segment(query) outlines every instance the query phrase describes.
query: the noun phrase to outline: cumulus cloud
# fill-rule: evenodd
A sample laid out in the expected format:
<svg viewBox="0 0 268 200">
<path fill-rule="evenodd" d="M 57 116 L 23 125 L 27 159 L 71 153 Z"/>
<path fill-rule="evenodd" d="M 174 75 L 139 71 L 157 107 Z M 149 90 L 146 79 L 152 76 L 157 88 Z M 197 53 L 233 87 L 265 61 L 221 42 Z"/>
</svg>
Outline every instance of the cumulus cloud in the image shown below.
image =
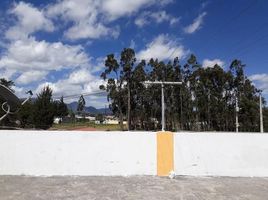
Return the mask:
<svg viewBox="0 0 268 200">
<path fill-rule="evenodd" d="M 25 72 L 24 72 L 17 78 L 15 82 L 19 84 L 27 84 L 32 82 L 39 81 L 45 78 L 48 73 L 47 71 L 27 71 Z"/>
<path fill-rule="evenodd" d="M 214 67 L 216 64 L 222 67 L 224 66 L 224 62 L 222 60 L 218 59 L 214 59 L 212 60 L 208 59 L 204 59 L 202 65 L 204 68 L 210 67 Z"/>
<path fill-rule="evenodd" d="M 31 4 L 23 2 L 19 2 L 19 3 L 14 5 L 12 9 L 8 12 L 13 15 L 17 18 L 17 20 L 14 26 L 10 27 L 5 34 L 8 39 L 18 39 L 27 38 L 29 34 L 33 33 L 34 32 L 42 30 L 50 32 L 54 30 L 54 26 L 51 20 L 48 19 L 45 15 L 43 11 L 36 8 L 31 5 Z"/>
<path fill-rule="evenodd" d="M 170 0 L 103 0 L 62 0 L 48 6 L 46 13 L 50 18 L 63 20 L 66 23 L 71 22 L 72 25 L 66 30 L 64 34 L 66 38 L 73 40 L 90 38 L 91 39 L 95 39 L 103 37 L 110 37 L 117 38 L 120 33 L 120 27 L 116 26 L 109 26 L 109 23 L 113 21 L 122 17 L 129 16 L 135 14 L 139 11 L 149 6 L 153 6 L 157 5 L 162 6 L 173 2 Z M 159 23 L 163 21 L 167 21 L 171 24 L 177 23 L 178 19 L 170 16 L 164 11 L 151 14 L 150 18 L 153 19 Z M 136 24 L 142 24 L 141 19 L 136 19 Z"/>
<path fill-rule="evenodd" d="M 55 82 L 46 82 L 39 84 L 39 85 L 35 91 L 37 93 L 39 93 L 42 89 L 43 87 L 48 85 L 52 88 L 54 96 L 67 96 L 75 94 L 88 93 L 93 93 L 97 91 L 100 91 L 99 86 L 105 83 L 104 81 L 97 76 L 93 76 L 90 69 L 80 68 L 82 69 L 77 69 L 71 72 L 66 79 L 61 79 Z"/>
<path fill-rule="evenodd" d="M 45 41 L 37 41 L 33 38 L 30 38 L 26 40 L 18 40 L 10 44 L 5 55 L 0 58 L 0 68 L 7 67 L 10 69 L 22 70 L 59 70 L 65 67 L 74 67 L 86 64 L 89 60 L 88 56 L 83 51 L 82 46 L 78 45 L 74 46 L 66 45 L 60 42 L 53 43 L 49 43 Z"/>
<path fill-rule="evenodd" d="M 171 25 L 172 25 L 179 22 L 180 20 L 180 18 L 173 17 L 173 16 L 165 12 L 167 11 L 150 12 L 149 13 L 148 11 L 143 13 L 138 17 L 136 18 L 134 23 L 139 27 L 143 27 L 143 26 L 148 24 L 152 21 L 156 23 L 170 22 L 168 23 Z"/>
<path fill-rule="evenodd" d="M 89 38 L 92 39 L 96 39 L 105 36 L 111 36 L 117 38 L 120 32 L 119 27 L 111 28 L 104 24 L 101 19 L 101 1 L 91 0 L 87 1 L 81 0 L 63 0 L 51 5 L 47 9 L 47 15 L 52 18 L 58 18 L 66 22 L 72 22 L 72 25 L 66 30 L 64 34 L 66 38 L 73 40 Z"/>
<path fill-rule="evenodd" d="M 16 72 L 16 70 L 15 69 L 1 68 L 0 66 L 0 71 L 1 77 L 7 79 L 11 79 L 11 78 Z"/>
<path fill-rule="evenodd" d="M 64 44 L 60 42 L 53 43 L 49 43 L 45 41 L 36 41 L 33 37 L 28 39 L 20 40 L 13 41 L 8 47 L 4 55 L 0 59 L 0 69 L 7 70 L 13 75 L 12 72 L 21 73 L 17 80 L 21 84 L 27 84 L 33 81 L 38 81 L 42 76 L 46 76 L 50 70 L 61 70 L 67 68 L 74 68 L 80 66 L 87 66 L 90 60 L 88 56 L 83 50 L 82 46 L 78 45 L 72 46 Z"/>
<path fill-rule="evenodd" d="M 53 23 L 53 19 L 58 25 L 60 22 L 56 20 L 60 20 L 65 28 L 64 35 L 67 39 L 75 40 L 88 38 L 91 39 L 95 39 L 103 37 L 110 37 L 117 38 L 120 33 L 120 26 L 111 26 L 109 23 L 121 17 L 130 16 L 147 7 L 158 5 L 159 7 L 172 3 L 172 0 L 131 0 L 127 1 L 123 0 L 60 0 L 50 4 L 44 9 L 39 9 L 28 3 L 22 2 L 16 3 L 10 11 L 11 15 L 15 16 L 17 20 L 14 26 L 10 27 L 6 33 L 6 37 L 9 39 L 19 39 L 26 38 L 33 33 L 41 30 L 50 32 L 55 30 Z M 180 20 L 169 15 L 164 11 L 158 11 L 160 12 L 151 13 L 149 17 L 153 20 L 153 19 L 158 23 L 168 20 L 171 25 L 176 23 Z M 138 23 L 140 19 L 136 19 L 136 23 L 142 26 L 142 23 Z"/>
<path fill-rule="evenodd" d="M 56 29 L 62 29 L 59 33 L 63 32 L 64 37 L 71 40 L 88 39 L 96 39 L 106 37 L 110 37 L 117 38 L 120 33 L 120 27 L 114 25 L 114 21 L 120 18 L 132 16 L 151 6 L 157 6 L 161 8 L 166 5 L 173 2 L 173 0 L 131 0 L 127 1 L 123 0 L 57 0 L 43 8 L 34 7 L 32 4 L 23 2 L 15 3 L 8 12 L 12 19 L 12 25 L 6 23 L 7 27 L 3 33 L 5 36 L 5 44 L 0 43 L 3 47 L 0 57 L 0 73 L 5 77 L 15 80 L 17 85 L 16 90 L 21 96 L 29 88 L 33 89 L 38 94 L 45 85 L 50 85 L 54 92 L 54 95 L 67 95 L 99 91 L 99 86 L 105 82 L 93 74 L 103 69 L 103 58 L 93 59 L 89 56 L 81 45 L 69 45 L 62 42 L 49 42 L 45 40 L 37 40 L 34 34 L 40 31 L 52 32 Z M 164 36 L 155 40 L 156 44 L 151 43 L 146 46 L 153 49 L 146 49 L 140 53 L 141 57 L 148 56 L 155 50 L 161 50 L 165 53 L 181 54 L 180 50 L 184 50 L 182 46 L 173 41 L 167 41 L 168 36 Z M 150 18 L 157 23 L 168 22 L 171 24 L 177 23 L 177 19 L 169 15 L 164 11 L 155 13 L 151 13 Z M 88 98 L 103 108 L 103 102 L 98 98 L 104 98 L 95 95 Z M 51 78 L 55 70 L 67 73 L 60 77 Z M 34 82 L 39 83 L 37 88 L 32 83 Z M 133 40 L 132 45 L 135 46 Z"/>
<path fill-rule="evenodd" d="M 257 88 L 261 89 L 262 90 L 264 94 L 268 95 L 268 74 L 262 73 L 264 74 L 255 74 L 250 76 L 249 79 L 253 81 L 256 84 Z"/>
<path fill-rule="evenodd" d="M 87 22 L 86 21 L 84 25 L 83 22 L 81 22 L 67 30 L 64 35 L 68 38 L 72 40 L 80 39 L 84 39 L 88 38 L 95 39 L 105 36 L 109 35 L 113 37 L 113 38 L 117 38 L 119 35 L 120 31 L 119 27 L 114 27 L 116 28 L 112 29 L 106 27 L 102 24 L 98 23 L 99 24 L 91 24 Z"/>
<path fill-rule="evenodd" d="M 177 57 L 180 59 L 185 57 L 189 52 L 189 51 L 184 48 L 184 46 L 179 44 L 167 35 L 162 34 L 154 38 L 152 42 L 146 45 L 146 48 L 137 53 L 137 58 L 139 59 L 143 59 L 148 60 L 152 58 L 157 58 L 160 60 L 171 59 L 175 57 Z M 169 57 L 172 56 L 172 58 Z"/>
<path fill-rule="evenodd" d="M 104 0 L 103 3 L 102 8 L 108 15 L 110 20 L 114 20 L 122 16 L 134 14 L 132 13 L 136 12 L 143 7 L 147 6 L 158 1 L 152 0 L 127 0 L 129 1 L 123 0 Z M 161 2 L 160 0 L 159 2 Z"/>
<path fill-rule="evenodd" d="M 99 88 L 100 85 L 105 84 L 103 80 L 96 76 L 92 75 L 90 70 L 89 69 L 81 68 L 70 73 L 68 77 L 66 79 L 62 79 L 55 82 L 44 82 L 38 85 L 34 92 L 35 93 L 37 94 L 41 92 L 41 91 L 45 86 L 49 86 L 53 91 L 53 96 L 54 98 L 58 98 L 62 96 L 64 97 L 68 97 L 64 101 L 68 103 L 73 101 L 77 101 L 80 95 L 83 94 L 93 94 L 91 95 L 85 96 L 85 98 L 90 105 L 95 107 L 102 108 L 104 107 L 105 103 L 107 103 L 107 98 L 105 94 L 96 94 L 94 93 L 102 92 Z M 67 96 L 74 95 L 72 98 Z"/>
<path fill-rule="evenodd" d="M 202 13 L 195 19 L 194 19 L 193 23 L 189 25 L 184 28 L 184 32 L 188 34 L 191 34 L 195 32 L 200 29 L 203 23 L 204 18 L 207 14 L 208 13 L 204 12 Z"/>
</svg>

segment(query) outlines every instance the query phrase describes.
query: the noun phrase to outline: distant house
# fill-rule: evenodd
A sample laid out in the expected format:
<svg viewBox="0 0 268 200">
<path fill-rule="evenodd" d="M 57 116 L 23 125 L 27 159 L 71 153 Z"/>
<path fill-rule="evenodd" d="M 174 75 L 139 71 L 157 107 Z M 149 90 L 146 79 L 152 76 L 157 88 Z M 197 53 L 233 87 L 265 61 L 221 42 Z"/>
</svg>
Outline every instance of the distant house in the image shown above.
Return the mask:
<svg viewBox="0 0 268 200">
<path fill-rule="evenodd" d="M 86 116 L 85 119 L 88 119 L 90 121 L 95 121 L 96 119 L 96 117 L 94 116 Z"/>
<path fill-rule="evenodd" d="M 60 117 L 55 117 L 53 121 L 54 124 L 60 124 L 62 122 L 62 118 Z"/>
<path fill-rule="evenodd" d="M 77 114 L 75 116 L 76 119 L 85 119 L 89 121 L 95 121 L 96 119 L 96 117 L 94 116 L 84 116 Z"/>
<path fill-rule="evenodd" d="M 101 124 L 101 121 L 97 120 L 95 120 L 95 124 Z"/>
<path fill-rule="evenodd" d="M 107 124 L 114 125 L 120 124 L 120 121 L 117 119 L 105 119 L 103 123 L 103 124 Z M 127 121 L 123 121 L 123 124 L 127 124 Z"/>
<path fill-rule="evenodd" d="M 103 123 L 104 124 L 119 124 L 119 120 L 115 119 L 105 119 Z"/>
</svg>

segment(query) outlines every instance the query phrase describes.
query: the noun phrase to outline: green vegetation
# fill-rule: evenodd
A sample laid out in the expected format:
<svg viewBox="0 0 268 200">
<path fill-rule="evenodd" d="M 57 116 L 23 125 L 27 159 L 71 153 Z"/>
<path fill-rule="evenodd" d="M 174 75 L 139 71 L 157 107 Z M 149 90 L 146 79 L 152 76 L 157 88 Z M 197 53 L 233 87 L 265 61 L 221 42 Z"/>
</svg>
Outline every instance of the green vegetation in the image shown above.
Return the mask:
<svg viewBox="0 0 268 200">
<path fill-rule="evenodd" d="M 221 66 L 216 65 L 212 67 L 203 67 L 198 63 L 197 58 L 192 54 L 183 66 L 177 58 L 166 63 L 157 59 L 151 59 L 147 64 L 144 60 L 136 62 L 135 53 L 133 49 L 126 48 L 122 50 L 120 60 L 117 60 L 113 54 L 107 55 L 105 63 L 106 68 L 100 76 L 105 80 L 107 80 L 107 84 L 99 87 L 107 91 L 111 109 L 121 122 L 124 117 L 128 119 L 129 129 L 151 130 L 160 129 L 161 115 L 161 88 L 155 85 L 145 87 L 143 82 L 147 80 L 152 81 L 183 81 L 182 86 L 165 86 L 166 118 L 166 126 L 167 130 L 223 131 L 235 131 L 235 103 L 237 98 L 239 106 L 238 116 L 240 125 L 239 131 L 259 131 L 259 104 L 258 100 L 259 90 L 253 85 L 244 72 L 245 65 L 239 60 L 234 60 L 225 71 Z"/>
<path fill-rule="evenodd" d="M 161 88 L 156 85 L 145 86 L 143 81 L 167 81 L 182 82 L 182 85 L 165 85 L 166 119 L 166 129 L 173 131 L 183 130 L 198 131 L 235 131 L 236 99 L 238 102 L 239 108 L 238 115 L 240 127 L 238 131 L 259 131 L 259 91 L 248 78 L 244 72 L 245 66 L 240 60 L 234 60 L 229 67 L 222 68 L 221 66 L 216 65 L 212 67 L 201 66 L 198 61 L 195 55 L 191 55 L 183 65 L 178 58 L 168 62 L 159 61 L 158 59 L 151 59 L 148 63 L 145 60 L 137 61 L 134 50 L 129 48 L 124 48 L 118 60 L 113 54 L 107 55 L 105 62 L 105 68 L 100 77 L 107 81 L 105 85 L 101 85 L 99 89 L 106 90 L 108 94 L 107 98 L 110 103 L 109 107 L 120 122 L 119 125 L 112 125 L 96 124 L 92 122 L 75 122 L 75 113 L 68 110 L 62 96 L 59 102 L 52 99 L 52 90 L 48 87 L 44 88 L 35 101 L 26 103 L 19 111 L 14 118 L 19 119 L 23 128 L 34 128 L 47 129 L 51 127 L 55 116 L 62 117 L 69 115 L 72 122 L 52 126 L 53 129 L 71 129 L 75 128 L 92 127 L 98 130 L 126 130 L 126 126 L 123 125 L 123 120 L 127 118 L 129 130 L 159 130 L 161 126 Z M 77 113 L 84 115 L 85 100 L 82 94 L 78 102 Z M 264 130 L 268 132 L 268 107 L 263 109 L 264 123 Z M 0 79 L 0 83 L 10 88 L 14 86 L 14 82 L 4 79 Z M 2 125 L 8 125 L 14 123 L 8 118 L 2 122 Z M 100 121 L 104 120 L 104 115 L 97 115 L 96 119 Z M 0 103 L 4 102 L 0 98 Z M 262 103 L 265 105 L 264 98 Z"/>
<path fill-rule="evenodd" d="M 66 105 L 63 101 L 62 97 L 60 101 L 53 101 L 52 96 L 52 90 L 48 86 L 43 88 L 43 90 L 37 96 L 37 98 L 34 102 L 30 101 L 23 105 L 16 113 L 2 121 L 0 125 L 9 126 L 17 126 L 14 120 L 17 119 L 20 121 L 20 127 L 24 128 L 28 128 L 47 129 L 51 127 L 53 123 L 53 120 L 55 116 L 63 117 L 68 115 L 68 110 Z M 15 84 L 11 81 L 8 81 L 4 79 L 0 79 L 0 83 L 10 88 Z M 5 101 L 0 99 L 1 104 Z M 3 111 L 1 109 L 1 116 Z"/>
<path fill-rule="evenodd" d="M 56 112 L 52 99 L 52 91 L 48 86 L 46 87 L 45 87 L 37 97 L 37 98 L 34 104 L 33 115 L 33 123 L 35 124 L 35 128 L 46 129 L 48 129 L 53 123 L 54 116 Z"/>
<path fill-rule="evenodd" d="M 78 113 L 82 113 L 83 109 L 84 111 L 85 104 L 85 100 L 83 96 L 84 95 L 81 95 L 78 101 L 77 111 Z"/>
<path fill-rule="evenodd" d="M 54 124 L 53 125 L 51 128 L 51 130 L 74 130 L 78 129 L 87 128 L 89 127 L 95 129 L 97 131 L 116 131 L 121 130 L 120 125 L 108 124 L 96 124 L 93 122 L 70 122 L 72 123 L 68 123 Z M 126 126 L 124 126 L 124 130 L 126 130 Z"/>
</svg>

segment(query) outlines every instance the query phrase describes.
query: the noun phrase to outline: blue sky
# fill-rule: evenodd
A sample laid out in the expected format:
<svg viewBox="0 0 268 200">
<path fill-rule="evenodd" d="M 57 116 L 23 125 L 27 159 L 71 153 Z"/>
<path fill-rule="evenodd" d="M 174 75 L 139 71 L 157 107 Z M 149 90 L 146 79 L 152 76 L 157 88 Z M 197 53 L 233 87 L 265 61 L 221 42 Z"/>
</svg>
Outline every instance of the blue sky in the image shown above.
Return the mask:
<svg viewBox="0 0 268 200">
<path fill-rule="evenodd" d="M 0 7 L 0 73 L 2 77 L 14 80 L 16 85 L 15 89 L 17 94 L 22 97 L 27 89 L 32 89 L 37 94 L 43 86 L 50 85 L 54 91 L 54 97 L 74 95 L 84 93 L 93 93 L 98 91 L 98 86 L 104 82 L 98 77 L 103 69 L 103 62 L 106 55 L 112 53 L 119 55 L 121 50 L 125 47 L 134 47 L 138 59 L 148 59 L 154 56 L 165 61 L 176 56 L 184 60 L 191 53 L 195 54 L 201 64 L 205 67 L 212 66 L 216 63 L 227 69 L 232 59 L 238 58 L 247 65 L 246 73 L 256 86 L 262 89 L 265 97 L 268 98 L 268 1 L 264 0 L 176 0 L 87 0 L 15 1 L 1 0 Z M 88 105 L 99 107 L 104 107 L 106 97 L 99 95 L 86 96 Z M 69 101 L 77 100 L 76 96 L 75 99 L 65 99 Z"/>
</svg>

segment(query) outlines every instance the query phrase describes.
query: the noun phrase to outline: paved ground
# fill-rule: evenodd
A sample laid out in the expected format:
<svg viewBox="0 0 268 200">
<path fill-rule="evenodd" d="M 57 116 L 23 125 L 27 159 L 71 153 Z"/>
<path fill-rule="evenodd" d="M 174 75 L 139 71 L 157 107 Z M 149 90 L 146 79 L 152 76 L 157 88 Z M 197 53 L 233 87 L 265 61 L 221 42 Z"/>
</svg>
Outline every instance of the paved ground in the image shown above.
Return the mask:
<svg viewBox="0 0 268 200">
<path fill-rule="evenodd" d="M 181 200 L 268 200 L 268 178 L 216 178 L 176 177 L 176 179 L 161 178 L 149 176 L 135 177 L 47 177 L 49 178 L 41 177 L 11 176 L 0 176 L 0 199 L 3 200 L 11 199 L 18 200 L 95 200 L 123 200 L 127 199 L 134 200 L 164 200 L 168 199 Z"/>
</svg>

